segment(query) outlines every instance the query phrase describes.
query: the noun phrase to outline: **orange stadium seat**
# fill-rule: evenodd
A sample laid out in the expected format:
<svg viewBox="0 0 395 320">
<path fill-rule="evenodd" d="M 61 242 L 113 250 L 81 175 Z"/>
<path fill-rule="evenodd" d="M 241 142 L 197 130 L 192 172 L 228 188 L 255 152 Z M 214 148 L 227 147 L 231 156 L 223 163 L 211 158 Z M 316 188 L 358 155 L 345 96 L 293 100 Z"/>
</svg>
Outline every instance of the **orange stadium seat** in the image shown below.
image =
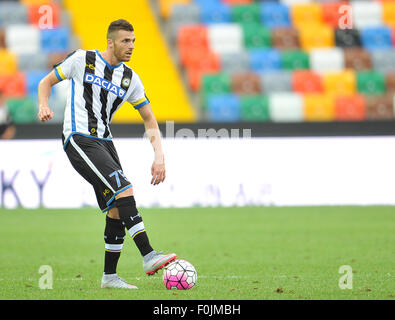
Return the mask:
<svg viewBox="0 0 395 320">
<path fill-rule="evenodd" d="M 322 3 L 323 13 L 323 21 L 334 28 L 339 28 L 339 23 L 342 22 L 345 24 L 348 24 L 352 21 L 347 21 L 347 19 L 340 21 L 339 21 L 342 17 L 346 17 L 346 11 L 341 11 L 341 7 L 350 5 L 346 1 L 343 1 L 339 2 Z"/>
<path fill-rule="evenodd" d="M 353 96 L 343 96 L 335 98 L 335 120 L 340 121 L 362 121 L 366 120 L 366 115 L 365 100 L 363 96 L 359 95 L 355 95 Z"/>
<path fill-rule="evenodd" d="M 294 26 L 297 27 L 304 25 L 319 24 L 323 23 L 323 15 L 322 6 L 318 3 L 303 3 L 301 4 L 295 4 L 290 7 L 290 12 L 291 20 Z"/>
<path fill-rule="evenodd" d="M 372 120 L 377 120 L 394 119 L 394 106 L 393 108 L 394 99 L 393 95 L 385 95 L 381 96 L 366 96 L 366 111 L 367 119 Z"/>
<path fill-rule="evenodd" d="M 334 99 L 333 95 L 321 94 L 306 94 L 304 97 L 304 117 L 306 121 L 334 121 Z"/>
<path fill-rule="evenodd" d="M 186 61 L 187 65 L 187 72 L 188 82 L 192 90 L 195 91 L 199 90 L 201 86 L 201 79 L 204 73 L 217 73 L 220 69 L 220 62 L 218 54 L 210 51 L 200 54 L 195 51 L 191 51 L 191 53 Z"/>
<path fill-rule="evenodd" d="M 11 97 L 24 97 L 26 94 L 26 79 L 24 74 L 20 72 L 17 72 L 12 75 L 8 75 L 0 76 L 0 88 L 4 93 L 6 96 Z"/>
<path fill-rule="evenodd" d="M 356 91 L 356 78 L 354 70 L 345 70 L 338 72 L 328 72 L 323 75 L 324 91 L 329 94 L 342 95 L 353 95 Z"/>
<path fill-rule="evenodd" d="M 52 27 L 56 27 L 59 26 L 60 20 L 60 9 L 58 4 L 54 3 L 50 3 L 45 5 L 50 8 L 50 9 L 52 20 L 50 21 L 49 22 L 47 18 L 46 20 L 46 15 L 47 15 L 49 11 L 42 9 L 42 5 L 40 4 L 32 4 L 28 6 L 28 20 L 30 24 L 34 25 L 38 25 L 41 23 L 50 24 L 54 26 Z"/>
<path fill-rule="evenodd" d="M 292 75 L 292 85 L 293 91 L 300 93 L 302 93 L 323 92 L 323 85 L 321 76 L 317 73 L 311 71 L 307 71 L 302 70 L 298 71 L 294 71 Z"/>
</svg>

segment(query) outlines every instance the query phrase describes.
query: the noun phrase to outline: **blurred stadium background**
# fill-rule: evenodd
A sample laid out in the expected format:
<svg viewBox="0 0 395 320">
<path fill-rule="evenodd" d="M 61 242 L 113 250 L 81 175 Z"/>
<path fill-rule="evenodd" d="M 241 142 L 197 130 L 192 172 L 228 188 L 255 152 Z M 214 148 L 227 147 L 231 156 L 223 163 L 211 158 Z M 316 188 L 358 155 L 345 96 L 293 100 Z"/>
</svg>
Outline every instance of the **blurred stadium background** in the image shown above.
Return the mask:
<svg viewBox="0 0 395 320">
<path fill-rule="evenodd" d="M 222 127 L 227 135 L 235 128 L 241 137 L 246 129 L 251 129 L 252 143 L 201 141 L 168 143 L 169 156 L 175 172 L 187 162 L 199 167 L 195 179 L 201 179 L 209 173 L 213 181 L 203 181 L 207 192 L 195 191 L 203 199 L 209 194 L 216 198 L 216 182 L 221 184 L 221 197 L 233 182 L 234 196 L 248 192 L 252 200 L 246 204 L 393 204 L 389 189 L 393 184 L 387 175 L 392 173 L 391 166 L 394 156 L 389 146 L 395 133 L 394 109 L 395 102 L 395 1 L 281 0 L 277 1 L 227 0 L 113 0 L 109 10 L 108 1 L 46 0 L 0 0 L 0 87 L 7 99 L 6 106 L 16 126 L 16 143 L 3 144 L 5 152 L 25 148 L 17 143 L 31 139 L 54 139 L 55 145 L 49 142 L 26 145 L 35 163 L 55 168 L 57 159 L 75 175 L 63 155 L 46 157 L 47 153 L 59 154 L 63 151 L 58 147 L 68 83 L 64 81 L 54 87 L 50 103 L 55 113 L 54 119 L 46 124 L 39 123 L 37 117 L 37 86 L 40 79 L 68 54 L 78 48 L 105 50 L 105 35 L 109 23 L 119 18 L 127 19 L 135 26 L 136 47 L 129 65 L 141 76 L 162 131 L 169 134 L 166 122 L 171 121 L 170 132 L 186 136 L 191 132 L 196 136 L 200 129 L 214 129 L 213 133 L 220 135 Z M 138 113 L 125 104 L 114 117 L 112 131 L 116 138 L 142 138 L 143 127 Z M 12 182 L 12 169 L 18 161 L 12 156 L 1 158 L 3 176 L 2 205 L 10 198 L 11 207 L 18 203 L 4 181 Z M 315 174 L 316 169 L 322 177 L 320 186 L 330 188 L 337 186 L 345 194 L 333 202 L 320 198 L 313 186 Z M 181 173 L 177 179 L 169 181 L 169 189 L 163 198 L 172 192 L 176 194 L 171 202 L 174 206 L 181 193 L 197 189 L 192 183 L 186 187 Z M 371 201 L 362 190 L 361 171 L 368 175 L 368 185 L 382 188 Z M 127 145 L 120 141 L 122 158 L 136 158 L 134 153 L 128 153 Z M 310 195 L 311 201 L 299 200 L 293 190 L 302 190 L 308 187 L 305 199 Z M 239 178 L 231 181 L 217 171 L 226 168 Z M 150 150 L 135 142 L 135 151 L 149 154 Z M 261 183 L 253 182 L 255 170 L 259 170 Z M 318 137 L 338 137 L 333 140 L 313 140 Z M 291 201 L 281 201 L 285 189 Z M 293 140 L 292 137 L 310 137 L 310 140 Z M 272 192 L 274 198 L 258 201 Z M 179 204 L 197 204 L 194 199 Z M 351 138 L 353 136 L 366 137 L 365 141 Z M 236 204 L 237 200 L 218 203 Z M 149 207 L 157 202 L 146 200 Z M 189 151 L 189 158 L 179 157 Z M 198 204 L 215 202 L 199 200 Z M 139 176 L 132 179 L 140 184 Z M 369 166 L 379 171 L 368 171 Z M 355 194 L 346 200 L 350 192 Z"/>
<path fill-rule="evenodd" d="M 6 95 L 0 101 L 8 111 L 16 127 L 15 139 L 0 141 L 0 204 L 1 298 L 8 299 L 233 299 L 394 299 L 394 279 L 395 131 L 395 1 L 221 0 L 0 0 L 0 90 Z M 68 82 L 64 81 L 53 88 L 50 104 L 55 113 L 51 122 L 43 124 L 37 120 L 37 86 L 42 77 L 68 54 L 78 48 L 104 50 L 106 30 L 110 22 L 120 18 L 128 19 L 135 27 L 136 46 L 129 64 L 141 77 L 164 136 L 167 175 L 165 183 L 154 187 L 149 184 L 152 150 L 149 141 L 142 139 L 144 128 L 138 113 L 127 103 L 116 114 L 111 128 L 124 171 L 132 182 L 137 204 L 149 226 L 153 243 L 164 250 L 174 250 L 181 257 L 193 262 L 199 273 L 198 286 L 186 293 L 170 294 L 163 287 L 160 276 L 147 279 L 142 272 L 140 257 L 130 241 L 121 261 L 120 274 L 140 286 L 138 293 L 106 292 L 98 289 L 102 267 L 103 223 L 93 190 L 72 168 L 62 148 L 60 140 Z M 39 267 L 43 264 L 53 266 L 55 278 L 54 290 L 38 290 Z M 339 290 L 339 266 L 352 265 L 355 290 Z M 222 138 L 177 139 L 173 137 L 199 136 L 199 131 Z M 241 138 L 227 139 L 233 132 Z"/>
</svg>

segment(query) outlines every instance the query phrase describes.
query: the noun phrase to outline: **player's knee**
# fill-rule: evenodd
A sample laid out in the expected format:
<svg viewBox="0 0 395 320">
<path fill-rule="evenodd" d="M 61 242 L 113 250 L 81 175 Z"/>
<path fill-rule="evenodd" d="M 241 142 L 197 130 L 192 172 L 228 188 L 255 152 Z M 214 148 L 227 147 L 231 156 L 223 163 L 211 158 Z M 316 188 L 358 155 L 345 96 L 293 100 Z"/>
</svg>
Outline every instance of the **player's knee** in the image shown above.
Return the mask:
<svg viewBox="0 0 395 320">
<path fill-rule="evenodd" d="M 141 222 L 142 222 L 142 218 L 139 213 L 137 209 L 136 204 L 134 197 L 135 196 L 130 196 L 126 197 L 122 197 L 115 200 L 115 205 L 118 209 L 120 219 L 128 230 L 135 225 Z"/>
<path fill-rule="evenodd" d="M 129 197 L 133 196 L 133 188 L 131 187 L 123 191 L 116 195 L 115 199 L 117 199 L 125 197 Z"/>
<path fill-rule="evenodd" d="M 119 214 L 118 208 L 116 207 L 114 207 L 110 209 L 107 214 L 108 217 L 114 219 L 120 219 Z"/>
</svg>

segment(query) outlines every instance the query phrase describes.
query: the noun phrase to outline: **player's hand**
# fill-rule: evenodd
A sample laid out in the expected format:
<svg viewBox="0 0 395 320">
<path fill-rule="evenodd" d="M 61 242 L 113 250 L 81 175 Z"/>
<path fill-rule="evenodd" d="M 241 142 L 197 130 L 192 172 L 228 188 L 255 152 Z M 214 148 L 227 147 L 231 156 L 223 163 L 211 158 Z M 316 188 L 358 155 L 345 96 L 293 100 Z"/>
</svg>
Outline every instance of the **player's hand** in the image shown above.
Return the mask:
<svg viewBox="0 0 395 320">
<path fill-rule="evenodd" d="M 41 122 L 45 122 L 51 120 L 53 116 L 54 113 L 53 112 L 48 106 L 40 106 L 38 114 L 38 117 Z"/>
<path fill-rule="evenodd" d="M 165 166 L 164 161 L 159 162 L 155 161 L 154 160 L 153 166 L 152 164 L 151 171 L 152 177 L 151 184 L 156 185 L 157 185 L 165 180 L 166 175 L 165 172 Z"/>
</svg>

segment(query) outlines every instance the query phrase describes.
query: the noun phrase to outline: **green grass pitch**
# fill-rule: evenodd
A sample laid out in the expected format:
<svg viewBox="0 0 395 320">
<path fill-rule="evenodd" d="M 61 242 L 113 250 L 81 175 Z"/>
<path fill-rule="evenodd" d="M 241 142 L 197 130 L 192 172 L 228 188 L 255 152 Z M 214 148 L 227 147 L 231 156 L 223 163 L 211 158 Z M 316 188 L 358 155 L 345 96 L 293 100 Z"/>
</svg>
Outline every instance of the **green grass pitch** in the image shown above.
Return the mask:
<svg viewBox="0 0 395 320">
<path fill-rule="evenodd" d="M 0 209 L 0 299 L 111 299 L 148 300 L 167 299 L 176 300 L 189 299 L 222 300 L 237 299 L 250 300 L 285 299 L 395 299 L 395 207 L 252 207 L 171 209 L 140 209 L 151 243 L 156 250 L 176 252 L 178 256 L 191 262 L 197 268 L 198 278 L 196 286 L 189 291 L 166 290 L 162 280 L 162 272 L 150 277 L 144 274 L 140 255 L 131 238 L 127 236 L 118 268 L 118 275 L 138 286 L 140 290 L 100 289 L 104 257 L 104 244 L 103 237 L 105 216 L 95 209 L 68 210 L 6 210 Z M 40 273 L 39 268 L 43 265 L 51 266 L 53 273 L 53 288 L 44 290 L 39 288 Z M 344 275 L 338 272 L 341 265 L 349 265 L 352 269 L 352 289 L 339 289 L 339 279 Z"/>
</svg>

